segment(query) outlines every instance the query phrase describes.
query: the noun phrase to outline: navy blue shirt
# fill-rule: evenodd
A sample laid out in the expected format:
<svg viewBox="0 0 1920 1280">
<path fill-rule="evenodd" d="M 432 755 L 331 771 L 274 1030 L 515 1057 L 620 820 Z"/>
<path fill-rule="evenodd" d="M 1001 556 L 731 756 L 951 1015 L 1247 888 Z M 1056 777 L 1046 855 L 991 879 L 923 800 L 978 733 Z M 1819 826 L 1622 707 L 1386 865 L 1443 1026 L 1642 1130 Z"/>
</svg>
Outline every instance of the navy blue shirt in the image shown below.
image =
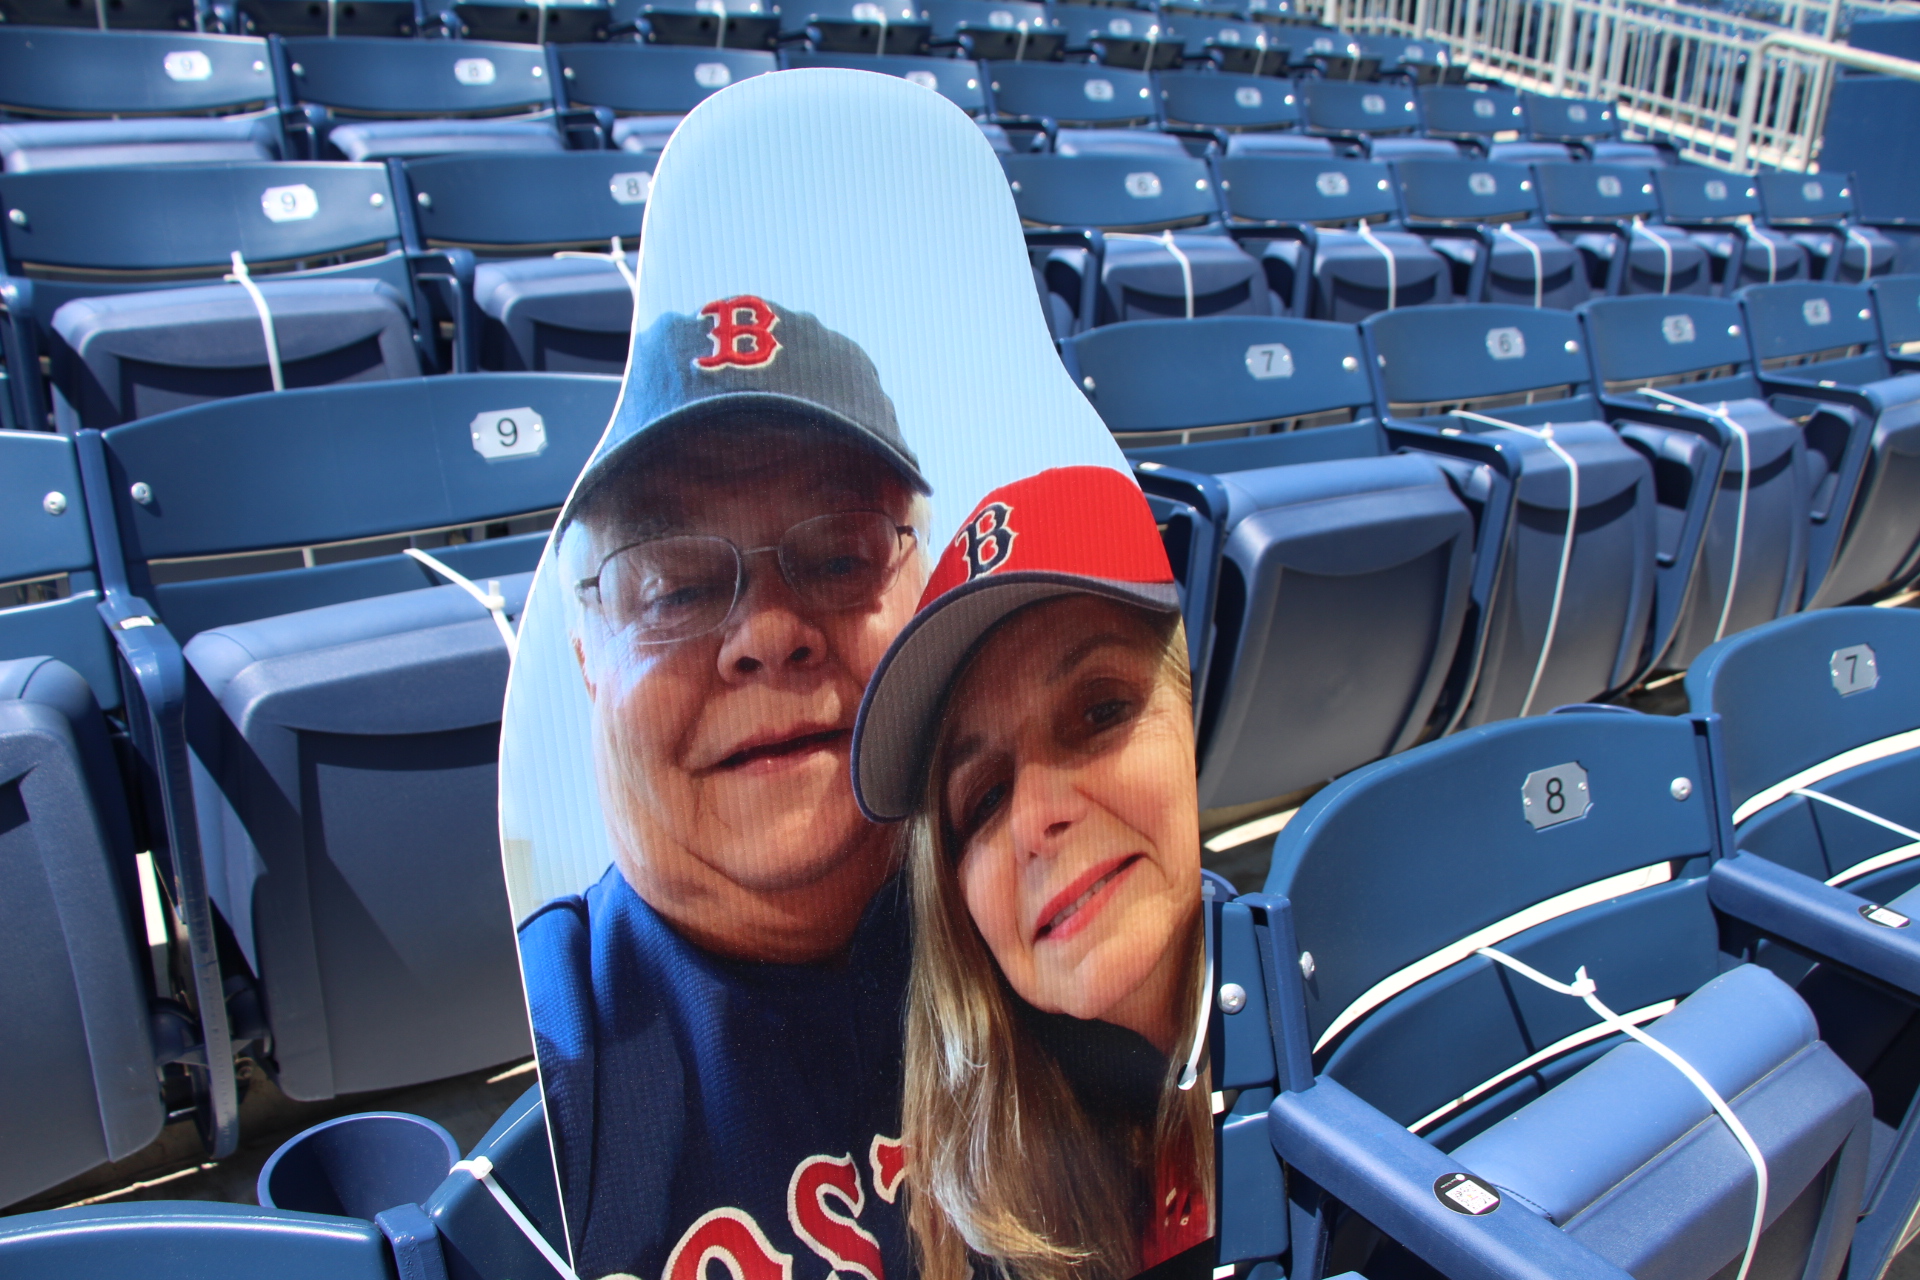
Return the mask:
<svg viewBox="0 0 1920 1280">
<path fill-rule="evenodd" d="M 576 1269 L 587 1280 L 618 1272 L 658 1280 L 727 1280 L 730 1260 L 743 1280 L 825 1280 L 837 1269 L 849 1280 L 908 1280 L 912 1274 L 899 1150 L 904 998 L 910 951 L 906 902 L 898 877 L 875 895 L 843 960 L 802 966 L 717 959 L 680 937 L 612 868 L 582 895 L 550 901 L 520 926 L 521 950 L 540 1070 Z"/>
</svg>

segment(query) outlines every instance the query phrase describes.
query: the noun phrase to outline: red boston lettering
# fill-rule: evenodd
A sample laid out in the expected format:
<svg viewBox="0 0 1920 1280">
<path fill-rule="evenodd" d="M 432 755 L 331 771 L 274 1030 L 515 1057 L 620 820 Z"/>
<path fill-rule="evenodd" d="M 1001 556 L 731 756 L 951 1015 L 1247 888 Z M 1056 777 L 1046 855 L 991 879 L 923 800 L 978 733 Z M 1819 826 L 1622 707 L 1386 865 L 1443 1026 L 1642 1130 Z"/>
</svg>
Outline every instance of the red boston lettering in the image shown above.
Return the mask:
<svg viewBox="0 0 1920 1280">
<path fill-rule="evenodd" d="M 708 1263 L 719 1261 L 733 1280 L 791 1280 L 791 1255 L 777 1251 L 751 1216 L 736 1208 L 718 1208 L 705 1213 L 690 1226 L 673 1249 L 666 1264 L 663 1280 L 709 1280 Z"/>
<path fill-rule="evenodd" d="M 857 1168 L 851 1156 L 832 1157 L 821 1155 L 803 1160 L 796 1168 L 789 1185 L 788 1212 L 793 1231 L 835 1271 L 855 1274 L 869 1280 L 884 1280 L 884 1269 L 877 1240 L 854 1222 L 865 1202 Z M 837 1200 L 846 1212 L 836 1211 L 827 1200 Z"/>
<path fill-rule="evenodd" d="M 770 305 L 758 297 L 743 295 L 711 302 L 701 309 L 700 316 L 713 318 L 716 324 L 710 335 L 716 347 L 711 354 L 697 358 L 695 362 L 700 369 L 713 370 L 729 366 L 754 367 L 766 365 L 782 346 L 772 332 L 779 318 Z"/>
<path fill-rule="evenodd" d="M 874 1189 L 883 1201 L 893 1203 L 904 1174 L 906 1159 L 905 1147 L 900 1139 L 875 1135 L 870 1146 L 869 1158 Z"/>
</svg>

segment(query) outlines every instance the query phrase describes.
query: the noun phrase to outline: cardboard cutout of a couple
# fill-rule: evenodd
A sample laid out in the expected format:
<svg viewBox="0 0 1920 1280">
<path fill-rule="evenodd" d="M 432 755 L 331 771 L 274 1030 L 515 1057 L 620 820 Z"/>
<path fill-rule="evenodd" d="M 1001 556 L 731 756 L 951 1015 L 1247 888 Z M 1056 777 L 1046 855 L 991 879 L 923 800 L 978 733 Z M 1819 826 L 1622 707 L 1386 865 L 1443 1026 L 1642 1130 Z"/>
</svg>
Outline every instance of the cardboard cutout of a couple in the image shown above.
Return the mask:
<svg viewBox="0 0 1920 1280">
<path fill-rule="evenodd" d="M 658 165 L 640 252 L 633 352 L 615 417 L 558 520 L 525 614 L 502 727 L 502 840 L 572 1263 L 579 1276 L 690 1280 L 966 1280 L 978 1271 L 1028 1280 L 1120 1280 L 1172 1260 L 1205 1275 L 1215 1205 L 1191 699 L 1177 591 L 1153 518 L 1114 443 L 1051 349 L 1007 181 L 974 123 L 938 96 L 906 81 L 862 72 L 807 70 L 756 77 L 712 97 L 684 121 Z"/>
</svg>

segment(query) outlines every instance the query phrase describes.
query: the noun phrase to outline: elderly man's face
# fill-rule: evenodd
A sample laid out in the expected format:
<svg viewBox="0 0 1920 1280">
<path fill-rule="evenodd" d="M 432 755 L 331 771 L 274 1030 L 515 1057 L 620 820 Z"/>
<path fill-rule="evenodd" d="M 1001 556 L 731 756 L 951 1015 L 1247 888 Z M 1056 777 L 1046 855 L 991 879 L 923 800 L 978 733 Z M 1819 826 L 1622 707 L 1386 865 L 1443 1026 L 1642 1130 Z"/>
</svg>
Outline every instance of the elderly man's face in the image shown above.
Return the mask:
<svg viewBox="0 0 1920 1280">
<path fill-rule="evenodd" d="M 600 790 L 622 870 L 646 900 L 709 945 L 738 954 L 755 952 L 754 942 L 724 937 L 733 924 L 748 929 L 758 913 L 733 897 L 766 906 L 786 902 L 835 933 L 847 928 L 885 874 L 890 842 L 858 813 L 850 787 L 849 745 L 862 691 L 883 653 L 913 612 L 925 580 L 924 559 L 908 537 L 897 574 L 871 599 L 852 608 L 823 608 L 789 584 L 771 552 L 745 557 L 746 584 L 725 623 L 707 635 L 661 644 L 641 644 L 589 593 L 574 642 L 593 705 Z M 568 578 L 592 577 L 610 554 L 641 539 L 685 534 L 724 538 L 743 551 L 774 546 L 795 526 L 825 514 L 878 511 L 900 526 L 910 524 L 911 494 L 890 468 L 863 449 L 820 432 L 719 430 L 700 433 L 652 463 L 568 532 Z"/>
</svg>

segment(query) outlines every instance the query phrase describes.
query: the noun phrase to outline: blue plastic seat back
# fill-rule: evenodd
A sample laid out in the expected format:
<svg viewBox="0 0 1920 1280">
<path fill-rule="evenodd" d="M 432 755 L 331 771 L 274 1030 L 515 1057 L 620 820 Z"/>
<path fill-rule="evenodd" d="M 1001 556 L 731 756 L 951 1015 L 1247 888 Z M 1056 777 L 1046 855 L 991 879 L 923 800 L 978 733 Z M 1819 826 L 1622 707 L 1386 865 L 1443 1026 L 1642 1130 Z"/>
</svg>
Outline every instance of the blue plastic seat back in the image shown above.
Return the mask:
<svg viewBox="0 0 1920 1280">
<path fill-rule="evenodd" d="M 1403 85 L 1360 83 L 1332 80 L 1312 80 L 1301 82 L 1306 101 L 1306 119 L 1309 127 L 1320 132 L 1344 135 L 1370 135 L 1409 132 L 1419 124 L 1413 89 Z"/>
<path fill-rule="evenodd" d="M 1911 355 L 1910 344 L 1920 343 L 1920 275 L 1897 275 L 1873 279 L 1870 287 L 1877 304 L 1876 308 L 1885 349 L 1889 355 L 1906 354 Z"/>
<path fill-rule="evenodd" d="M 1554 221 L 1593 222 L 1626 222 L 1636 217 L 1651 218 L 1658 212 L 1658 198 L 1651 169 L 1605 164 L 1567 163 L 1535 166 L 1545 216 Z"/>
<path fill-rule="evenodd" d="M 1690 668 L 1685 685 L 1694 713 L 1721 716 L 1720 752 L 1738 848 L 1783 863 L 1820 881 L 1841 874 L 1868 857 L 1910 843 L 1902 837 L 1826 805 L 1797 796 L 1763 794 L 1847 752 L 1910 732 L 1920 724 L 1920 673 L 1908 659 L 1920 642 L 1920 616 L 1909 610 L 1850 607 L 1812 611 L 1733 636 L 1705 650 Z M 1908 826 L 1920 820 L 1920 795 L 1912 783 L 1920 764 L 1920 749 L 1908 746 L 1806 785 Z M 1848 885 L 1851 890 L 1885 902 L 1920 880 L 1920 864 L 1908 862 Z"/>
<path fill-rule="evenodd" d="M 1599 379 L 1605 385 L 1640 383 L 1706 373 L 1715 375 L 1713 379 L 1671 389 L 1675 394 L 1692 399 L 1758 396 L 1758 385 L 1751 379 L 1752 355 L 1746 339 L 1739 304 L 1726 298 L 1644 296 L 1600 299 L 1586 304 L 1581 310 Z M 1729 385 L 1725 379 L 1741 380 Z"/>
<path fill-rule="evenodd" d="M 1290 45 L 1278 29 L 1263 23 L 1236 20 L 1219 16 L 1216 9 L 1204 13 L 1177 13 L 1180 31 L 1190 58 L 1209 55 L 1221 71 L 1233 74 L 1284 76 L 1290 59 Z M 1172 6 L 1163 6 L 1163 11 L 1171 10 Z"/>
<path fill-rule="evenodd" d="M 1873 295 L 1866 286 L 1805 282 L 1785 282 L 1777 284 L 1751 286 L 1739 292 L 1754 350 L 1764 368 L 1788 364 L 1780 372 L 1797 376 L 1825 377 L 1841 383 L 1863 383 L 1887 376 L 1886 363 L 1881 353 L 1879 329 L 1874 318 Z"/>
<path fill-rule="evenodd" d="M 386 168 L 378 164 L 265 163 L 174 165 L 0 175 L 0 199 L 9 213 L 0 230 L 9 273 L 34 277 L 33 312 L 44 324 L 63 302 L 78 297 L 205 282 L 230 270 L 234 250 L 261 276 L 307 261 L 345 255 L 346 263 L 305 273 L 384 277 L 408 298 L 411 288 L 403 263 L 377 251 L 398 249 L 400 233 L 394 192 Z"/>
<path fill-rule="evenodd" d="M 1097 43 L 1118 42 L 1168 43 L 1178 52 L 1180 38 L 1171 22 L 1157 14 L 1132 8 L 1069 4 L 1054 4 L 1051 9 L 1054 19 L 1066 34 L 1067 48 L 1078 51 L 1092 49 Z"/>
<path fill-rule="evenodd" d="M 1525 123 L 1520 97 L 1516 92 L 1491 86 L 1433 85 L 1419 89 L 1419 99 L 1425 132 L 1432 136 L 1489 137 L 1498 132 L 1522 130 Z"/>
<path fill-rule="evenodd" d="M 411 37 L 419 30 L 421 13 L 413 0 L 357 0 L 353 6 L 312 6 L 304 0 L 237 0 L 236 12 L 242 30 L 253 35 L 316 36 L 370 35 L 392 37 Z"/>
<path fill-rule="evenodd" d="M 459 35 L 465 39 L 548 44 L 606 40 L 612 19 L 608 0 L 546 0 L 542 4 L 527 0 L 457 0 L 450 6 L 457 22 Z"/>
<path fill-rule="evenodd" d="M 317 567 L 304 568 L 298 549 L 486 522 L 558 508 L 608 420 L 619 389 L 619 379 L 561 374 L 479 374 L 286 392 L 224 401 L 131 423 L 103 433 L 130 579 L 181 642 L 207 628 L 440 583 L 395 549 L 360 559 L 319 554 Z M 434 553 L 473 578 L 502 577 L 532 569 L 547 536 L 541 531 L 438 548 Z M 192 578 L 151 562 L 271 550 L 292 550 L 238 576 Z M 143 505 L 129 495 L 135 483 L 144 483 L 151 499 Z"/>
<path fill-rule="evenodd" d="M 1842 174 L 1825 174 L 1815 175 L 1782 172 L 1757 174 L 1759 190 L 1768 221 L 1774 224 L 1832 224 L 1851 218 L 1855 212 L 1850 181 Z"/>
<path fill-rule="evenodd" d="M 83 675 L 101 706 L 112 710 L 121 702 L 114 648 L 96 608 L 99 598 L 93 543 L 72 440 L 46 432 L 0 432 L 0 509 L 7 513 L 0 523 L 0 580 L 18 585 L 0 589 L 0 660 L 51 655 Z"/>
<path fill-rule="evenodd" d="M 1357 332 L 1349 326 L 1308 320 L 1226 316 L 1174 321 L 1146 321 L 1104 327 L 1065 340 L 1062 353 L 1105 423 L 1126 443 L 1126 433 L 1182 431 L 1227 425 L 1275 423 L 1347 409 L 1366 417 L 1371 399 Z"/>
<path fill-rule="evenodd" d="M 1096 227 L 1118 230 L 1151 229 L 1201 224 L 1218 218 L 1218 205 L 1211 172 L 1203 161 L 1184 157 L 1102 156 L 1067 157 L 1014 155 L 1002 158 L 1022 220 L 1030 225 Z"/>
<path fill-rule="evenodd" d="M 1003 117 L 1046 118 L 1060 124 L 1115 125 L 1143 123 L 1155 117 L 1155 104 L 1151 78 L 1143 72 L 1089 64 L 1060 64 L 1020 62 L 990 63 L 991 89 L 996 113 Z"/>
<path fill-rule="evenodd" d="M 892 0 L 880 5 L 849 0 L 803 0 L 779 7 L 782 39 L 803 38 L 811 48 L 826 51 L 911 55 L 927 52 L 931 26 L 917 5 Z"/>
<path fill-rule="evenodd" d="M 549 107 L 554 99 L 543 49 L 530 45 L 475 41 L 405 40 L 357 37 L 291 37 L 283 45 L 291 76 L 290 90 L 297 100 L 353 115 L 411 117 L 495 114 Z"/>
<path fill-rule="evenodd" d="M 81 31 L 9 26 L 0 31 L 0 108 L 27 114 L 105 116 L 191 114 L 262 107 L 274 102 L 275 85 L 265 40 L 168 32 Z"/>
<path fill-rule="evenodd" d="M 735 81 L 778 69 L 774 55 L 756 50 L 631 43 L 565 45 L 557 53 L 566 76 L 565 89 L 571 103 L 639 114 L 679 114 L 690 110 L 709 95 Z"/>
<path fill-rule="evenodd" d="M 1235 220 L 1311 224 L 1391 219 L 1398 210 L 1388 165 L 1371 161 L 1271 156 L 1246 156 L 1227 158 L 1220 166 L 1228 212 Z"/>
<path fill-rule="evenodd" d="M 1524 97 L 1528 136 L 1536 140 L 1573 142 L 1616 137 L 1619 131 L 1613 105 L 1596 100 L 1559 97 L 1528 92 Z"/>
<path fill-rule="evenodd" d="M 367 1221 L 214 1202 L 140 1202 L 96 1205 L 15 1216 L 0 1224 L 0 1270 L 23 1275 L 101 1275 L 136 1271 L 152 1280 L 201 1280 L 214 1276 L 271 1275 L 289 1280 L 384 1280 L 393 1274 L 390 1250 L 379 1228 Z"/>
<path fill-rule="evenodd" d="M 621 151 L 476 154 L 424 158 L 405 162 L 406 179 L 414 198 L 416 227 L 426 244 L 498 250 L 509 247 L 539 249 L 585 245 L 605 250 L 616 235 L 632 246 L 638 239 L 651 186 L 652 161 Z"/>
<path fill-rule="evenodd" d="M 1498 222 L 1527 219 L 1536 215 L 1537 203 L 1531 172 L 1523 165 L 1476 160 L 1411 159 L 1400 161 L 1394 168 L 1408 221 L 1461 223 Z"/>
<path fill-rule="evenodd" d="M 929 0 L 926 9 L 936 42 L 957 43 L 962 32 L 985 34 L 1000 32 L 1013 34 L 1014 49 L 1018 49 L 1018 34 L 1023 28 L 1029 32 L 1049 30 L 1053 27 L 1045 5 L 1027 0 Z M 982 52 L 978 56 L 990 56 Z"/>
<path fill-rule="evenodd" d="M 914 56 L 791 51 L 785 55 L 788 68 L 831 67 L 866 71 L 900 77 L 937 92 L 971 115 L 981 115 L 986 109 L 985 76 L 980 64 L 966 59 Z"/>
<path fill-rule="evenodd" d="M 1740 175 L 1698 166 L 1666 166 L 1653 172 L 1666 220 L 1673 223 L 1700 224 L 1736 221 L 1744 217 L 1760 218 L 1762 214 L 1758 186 L 1752 175 Z"/>
<path fill-rule="evenodd" d="M 1719 972 L 1715 923 L 1704 892 L 1704 872 L 1717 847 L 1710 769 L 1702 725 L 1688 719 L 1591 709 L 1468 730 L 1347 774 L 1309 800 L 1277 838 L 1265 891 L 1291 899 L 1300 948 L 1313 959 L 1306 991 L 1308 1029 L 1319 1068 L 1395 1119 L 1447 1147 L 1539 1090 L 1540 1078 L 1525 1075 L 1452 1106 L 1535 1053 L 1596 1022 L 1584 1004 L 1517 979 L 1457 944 L 1476 936 L 1563 982 L 1585 964 L 1607 1004 L 1624 1014 L 1685 996 Z"/>
<path fill-rule="evenodd" d="M 1582 347 L 1578 323 L 1570 312 L 1482 303 L 1465 309 L 1404 309 L 1371 317 L 1365 324 L 1380 360 L 1378 368 L 1386 403 L 1400 414 L 1403 406 L 1424 406 L 1509 396 L 1546 389 L 1567 389 L 1546 403 L 1558 408 L 1557 421 L 1597 416 L 1592 402 L 1567 406 L 1561 402 L 1590 394 L 1592 374 Z M 1490 410 L 1491 415 L 1531 423 L 1543 405 L 1525 404 Z"/>
<path fill-rule="evenodd" d="M 1301 121 L 1298 94 L 1292 82 L 1265 75 L 1218 73 L 1164 73 L 1156 78 L 1166 119 L 1173 123 L 1229 129 L 1265 129 L 1293 127 Z"/>
</svg>

